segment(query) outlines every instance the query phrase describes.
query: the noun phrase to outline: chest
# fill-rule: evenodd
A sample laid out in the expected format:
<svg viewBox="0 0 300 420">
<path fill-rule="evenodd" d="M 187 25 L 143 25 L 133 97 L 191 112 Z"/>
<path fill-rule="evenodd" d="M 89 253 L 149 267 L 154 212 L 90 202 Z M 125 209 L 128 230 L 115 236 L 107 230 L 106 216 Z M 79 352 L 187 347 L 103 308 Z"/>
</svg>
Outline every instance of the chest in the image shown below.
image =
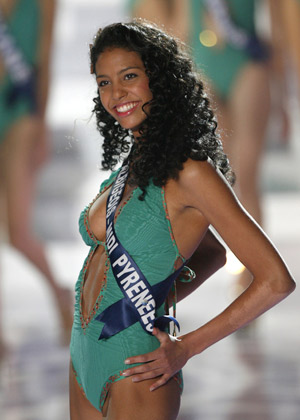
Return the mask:
<svg viewBox="0 0 300 420">
<path fill-rule="evenodd" d="M 88 221 L 90 228 L 94 235 L 98 240 L 103 242 L 105 241 L 106 223 L 106 206 L 108 197 L 111 190 L 111 187 L 105 191 L 101 194 L 98 194 L 94 201 L 92 203 L 88 210 L 87 215 Z M 126 184 L 123 195 L 117 207 L 115 214 L 115 221 L 123 208 L 126 204 L 131 198 L 135 189 Z"/>
<path fill-rule="evenodd" d="M 157 263 L 163 259 L 166 261 L 171 262 L 179 256 L 179 252 L 176 243 L 172 230 L 164 195 L 164 189 L 153 185 L 150 185 L 143 201 L 139 199 L 142 192 L 139 188 L 133 188 L 127 187 L 117 208 L 115 215 L 115 231 L 118 239 L 134 259 L 139 260 L 146 261 L 148 266 L 150 261 L 160 267 Z M 106 204 L 110 190 L 110 188 L 98 195 L 86 210 L 81 214 L 79 223 L 81 235 L 88 246 L 93 246 L 100 242 L 104 243 L 106 230 Z"/>
</svg>

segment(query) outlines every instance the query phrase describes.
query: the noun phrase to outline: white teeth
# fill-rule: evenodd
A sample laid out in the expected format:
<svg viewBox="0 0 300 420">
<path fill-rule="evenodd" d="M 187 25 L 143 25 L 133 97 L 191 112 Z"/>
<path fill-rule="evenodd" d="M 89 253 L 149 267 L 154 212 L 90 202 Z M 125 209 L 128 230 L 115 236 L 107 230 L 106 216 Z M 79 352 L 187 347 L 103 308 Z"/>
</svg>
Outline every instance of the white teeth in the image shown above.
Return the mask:
<svg viewBox="0 0 300 420">
<path fill-rule="evenodd" d="M 137 103 L 130 103 L 128 104 L 127 104 L 120 106 L 116 108 L 118 112 L 126 112 L 133 108 L 136 104 Z"/>
</svg>

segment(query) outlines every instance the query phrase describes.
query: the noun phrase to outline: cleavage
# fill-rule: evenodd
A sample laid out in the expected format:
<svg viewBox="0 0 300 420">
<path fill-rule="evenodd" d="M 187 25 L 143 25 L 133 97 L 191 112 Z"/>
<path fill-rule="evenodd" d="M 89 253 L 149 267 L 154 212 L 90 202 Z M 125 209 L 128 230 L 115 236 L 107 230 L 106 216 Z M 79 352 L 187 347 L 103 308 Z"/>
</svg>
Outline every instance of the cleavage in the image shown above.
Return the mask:
<svg viewBox="0 0 300 420">
<path fill-rule="evenodd" d="M 109 193 L 111 189 L 111 187 L 99 196 L 92 205 L 88 213 L 88 220 L 89 226 L 92 232 L 96 238 L 100 241 L 105 241 L 106 225 L 106 204 Z M 127 202 L 134 190 L 134 188 L 126 184 L 124 193 L 115 213 L 115 220 L 118 215 L 126 202 Z"/>
</svg>

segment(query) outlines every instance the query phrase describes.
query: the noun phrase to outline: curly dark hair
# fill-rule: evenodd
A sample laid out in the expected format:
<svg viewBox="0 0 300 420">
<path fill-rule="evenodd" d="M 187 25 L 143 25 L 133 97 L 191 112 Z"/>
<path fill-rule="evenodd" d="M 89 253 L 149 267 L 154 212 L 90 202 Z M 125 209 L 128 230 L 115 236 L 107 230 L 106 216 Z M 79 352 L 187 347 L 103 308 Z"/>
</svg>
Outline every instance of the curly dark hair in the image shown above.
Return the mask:
<svg viewBox="0 0 300 420">
<path fill-rule="evenodd" d="M 151 178 L 155 185 L 163 186 L 169 178 L 176 178 L 184 163 L 189 158 L 202 161 L 210 158 L 216 168 L 219 168 L 230 183 L 234 183 L 234 176 L 222 146 L 219 136 L 216 132 L 217 124 L 199 75 L 195 70 L 192 61 L 182 43 L 166 33 L 151 23 L 139 19 L 126 23 L 116 23 L 99 30 L 90 49 L 91 72 L 95 74 L 95 66 L 98 58 L 102 52 L 109 48 L 121 48 L 138 53 L 144 64 L 149 81 L 149 87 L 153 95 L 147 116 L 139 131 L 144 141 L 135 142 L 128 159 L 130 160 L 130 184 L 139 186 L 144 194 Z M 104 139 L 103 147 L 104 151 L 102 165 L 103 169 L 113 169 L 118 162 L 128 154 L 133 138 L 129 131 L 122 128 L 108 112 L 103 107 L 98 94 L 94 101 L 95 105 L 93 111 L 96 115 L 97 127 Z"/>
</svg>

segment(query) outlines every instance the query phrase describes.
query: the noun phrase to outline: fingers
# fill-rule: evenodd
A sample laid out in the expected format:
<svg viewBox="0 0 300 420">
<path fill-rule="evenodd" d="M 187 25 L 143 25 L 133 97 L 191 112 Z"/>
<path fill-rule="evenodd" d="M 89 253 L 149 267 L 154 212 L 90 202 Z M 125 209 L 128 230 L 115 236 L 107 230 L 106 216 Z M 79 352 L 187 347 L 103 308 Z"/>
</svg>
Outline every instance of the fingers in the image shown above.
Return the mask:
<svg viewBox="0 0 300 420">
<path fill-rule="evenodd" d="M 122 375 L 126 377 L 131 377 L 133 382 L 140 382 L 148 379 L 159 378 L 153 385 L 152 383 L 150 390 L 152 391 L 165 384 L 185 363 L 180 361 L 178 362 L 181 351 L 180 348 L 177 348 L 178 344 L 176 344 L 182 340 L 171 340 L 168 334 L 154 327 L 153 333 L 160 342 L 160 347 L 154 351 L 146 354 L 131 357 L 125 360 L 125 364 L 142 364 L 125 370 Z"/>
<path fill-rule="evenodd" d="M 147 373 L 158 369 L 159 368 L 163 368 L 160 365 L 159 361 L 154 361 L 151 363 L 149 363 L 137 366 L 123 371 L 122 375 L 128 377 L 128 376 L 139 375 Z"/>
<path fill-rule="evenodd" d="M 136 382 L 142 380 L 156 377 L 163 374 L 167 374 L 172 375 L 173 371 L 172 365 L 167 357 L 159 357 L 154 360 L 150 362 L 124 370 L 122 374 L 123 376 L 127 377 L 131 376 L 135 383 Z"/>
<path fill-rule="evenodd" d="M 165 373 L 165 370 L 162 368 L 158 368 L 150 371 L 145 371 L 144 373 L 140 373 L 136 376 L 132 376 L 132 382 L 138 383 L 139 382 L 146 380 L 153 379 L 159 377 L 159 378 L 155 383 L 151 385 L 150 390 L 151 392 L 168 382 L 169 380 L 173 375 L 170 373 Z M 129 371 L 122 372 L 125 377 L 129 376 L 131 375 L 126 373 Z"/>
<path fill-rule="evenodd" d="M 130 365 L 128 364 L 142 363 L 146 363 L 150 361 L 152 361 L 158 358 L 159 356 L 159 352 L 160 348 L 156 350 L 145 354 L 131 357 L 126 359 L 124 363 Z M 160 342 L 162 344 L 164 344 L 170 341 L 169 335 L 167 333 L 163 332 L 157 328 L 153 328 L 153 333 Z"/>
<path fill-rule="evenodd" d="M 164 374 L 166 375 L 161 376 L 161 378 L 157 381 L 150 387 L 150 391 L 153 391 L 161 386 L 162 386 L 168 382 L 171 377 L 171 376 Z"/>
<path fill-rule="evenodd" d="M 154 370 L 153 370 L 137 375 L 132 376 L 132 382 L 139 382 L 150 379 L 156 378 L 161 376 L 164 374 L 163 369 L 159 368 Z"/>
<path fill-rule="evenodd" d="M 131 357 L 126 359 L 124 363 L 127 365 L 131 364 L 140 363 L 146 363 L 154 360 L 157 358 L 157 354 L 158 350 L 155 350 L 155 351 L 141 355 Z"/>
<path fill-rule="evenodd" d="M 132 377 L 132 381 L 136 383 L 146 380 L 153 379 L 159 377 L 159 378 L 155 383 L 151 385 L 150 390 L 151 391 L 153 391 L 161 386 L 165 384 L 170 380 L 173 375 L 169 374 L 163 373 L 163 369 L 156 369 L 149 372 L 149 371 L 142 374 L 137 375 L 139 376 L 134 376 Z M 126 375 L 122 374 L 125 376 L 128 376 Z"/>
</svg>

